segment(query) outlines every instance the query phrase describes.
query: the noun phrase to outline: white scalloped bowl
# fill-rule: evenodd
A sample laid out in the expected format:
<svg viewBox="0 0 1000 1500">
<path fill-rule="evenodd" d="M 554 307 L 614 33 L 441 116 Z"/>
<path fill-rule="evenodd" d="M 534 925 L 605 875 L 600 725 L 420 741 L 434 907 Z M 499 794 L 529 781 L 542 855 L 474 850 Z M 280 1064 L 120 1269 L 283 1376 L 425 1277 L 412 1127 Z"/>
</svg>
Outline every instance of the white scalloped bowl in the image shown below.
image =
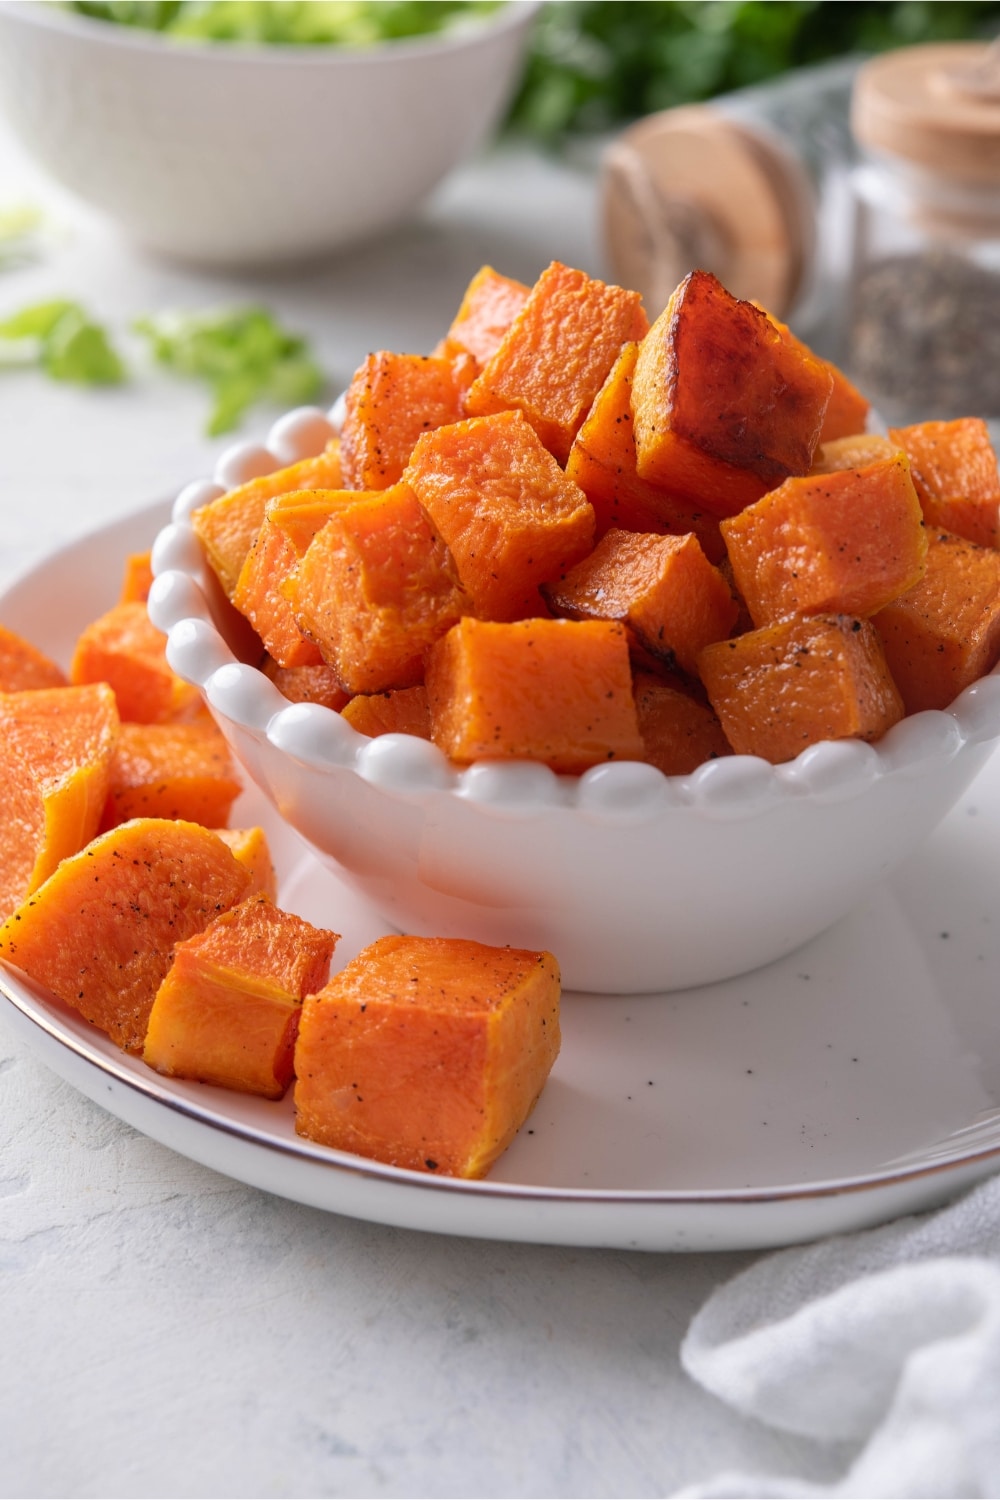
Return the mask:
<svg viewBox="0 0 1000 1500">
<path fill-rule="evenodd" d="M 346 879 L 369 896 L 390 924 L 405 930 L 553 951 L 568 989 L 620 994 L 671 990 L 728 978 L 778 959 L 834 923 L 926 837 L 986 762 L 1000 733 L 1000 672 L 965 689 L 947 711 L 922 712 L 905 719 L 873 746 L 859 741 L 821 742 L 780 767 L 746 755 L 711 761 L 688 776 L 669 778 L 644 763 L 605 764 L 579 777 L 559 776 L 537 762 L 481 762 L 459 770 L 434 745 L 409 735 L 361 736 L 335 712 L 317 704 L 290 704 L 263 673 L 240 659 L 238 622 L 212 579 L 189 519 L 193 510 L 236 484 L 320 450 L 337 427 L 337 413 L 309 408 L 290 413 L 272 428 L 265 447 L 241 445 L 224 455 L 213 479 L 186 486 L 153 549 L 152 619 L 167 635 L 172 668 L 201 690 L 239 761 L 288 822 Z"/>
<path fill-rule="evenodd" d="M 268 46 L 215 42 L 189 42 L 68 11 L 59 5 L 0 0 L 0 107 L 32 156 L 55 180 L 146 247 L 196 263 L 226 267 L 268 265 L 324 254 L 365 240 L 405 218 L 457 164 L 476 150 L 496 125 L 518 80 L 538 0 L 518 0 L 461 28 L 357 50 L 328 46 Z"/>
</svg>

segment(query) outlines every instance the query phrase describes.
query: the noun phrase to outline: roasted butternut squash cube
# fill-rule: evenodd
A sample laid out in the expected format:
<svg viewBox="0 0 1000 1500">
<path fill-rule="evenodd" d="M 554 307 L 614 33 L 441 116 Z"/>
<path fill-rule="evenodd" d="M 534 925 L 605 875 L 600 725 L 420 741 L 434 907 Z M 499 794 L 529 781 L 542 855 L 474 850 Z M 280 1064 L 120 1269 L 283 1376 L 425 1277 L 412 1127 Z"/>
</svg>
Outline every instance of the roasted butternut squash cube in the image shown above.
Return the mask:
<svg viewBox="0 0 1000 1500">
<path fill-rule="evenodd" d="M 574 439 L 624 343 L 642 338 L 649 326 L 639 294 L 595 279 L 555 261 L 539 277 L 501 343 L 467 393 L 465 407 L 469 416 L 483 416 L 514 408 L 521 411 L 547 449 L 564 465 Z"/>
<path fill-rule="evenodd" d="M 633 414 L 639 476 L 720 516 L 733 515 L 790 476 L 809 472 L 833 385 L 826 365 L 802 347 L 788 344 L 766 314 L 751 303 L 733 298 L 709 272 L 695 271 L 683 280 L 639 348 L 633 385 Z"/>
<path fill-rule="evenodd" d="M 105 683 L 79 687 L 61 686 L 0 693 L 0 771 L 4 787 L 5 812 L 0 824 L 0 919 L 5 918 L 55 870 L 62 859 L 78 852 L 97 832 L 110 781 L 113 756 L 120 731 L 119 715 L 113 692 Z"/>
<path fill-rule="evenodd" d="M 62 668 L 37 648 L 34 644 L 0 624 L 0 691 L 7 693 L 43 688 L 52 688 L 68 685 L 68 679 Z"/>
<path fill-rule="evenodd" d="M 485 758 L 542 760 L 557 772 L 575 774 L 612 759 L 643 759 L 643 750 L 632 693 L 627 633 L 619 623 L 537 619 L 508 623 L 483 622 L 468 616 L 453 627 L 429 654 L 426 679 L 433 741 L 455 761 L 466 763 Z"/>
<path fill-rule="evenodd" d="M 0 929 L 0 958 L 18 967 L 130 1052 L 142 1052 L 149 1013 L 158 989 L 169 968 L 175 944 L 203 929 L 216 915 L 246 898 L 252 876 L 214 832 L 182 820 L 134 819 L 94 838 L 77 853 L 63 859 L 49 878 L 14 911 Z"/>
<path fill-rule="evenodd" d="M 522 282 L 503 276 L 487 265 L 479 270 L 468 285 L 457 313 L 440 345 L 434 352 L 452 358 L 462 354 L 470 355 L 480 370 L 493 355 L 529 295 L 530 288 Z"/>
<path fill-rule="evenodd" d="M 519 411 L 463 421 L 424 435 L 416 444 L 405 477 L 450 550 L 473 612 L 485 619 L 510 620 L 547 612 L 538 588 L 592 550 L 595 513 L 583 493 L 564 473 Z"/>
<path fill-rule="evenodd" d="M 980 418 L 971 417 L 949 421 L 929 421 L 902 428 L 890 429 L 890 436 L 907 454 L 916 491 L 929 526 L 955 533 L 983 546 L 1000 547 L 1000 477 L 996 455 L 986 423 Z"/>
<path fill-rule="evenodd" d="M 264 829 L 257 825 L 245 828 L 217 828 L 213 830 L 250 874 L 251 882 L 246 896 L 266 895 L 274 902 L 277 898 L 277 875 L 271 855 L 269 843 Z"/>
<path fill-rule="evenodd" d="M 370 737 L 377 737 L 389 733 L 403 733 L 430 740 L 430 718 L 426 687 L 421 684 L 407 689 L 399 689 L 377 694 L 355 696 L 341 709 L 342 716 L 355 730 Z"/>
<path fill-rule="evenodd" d="M 128 602 L 133 601 L 146 602 L 153 579 L 150 549 L 143 552 L 129 554 L 125 561 L 119 598 L 119 602 Z"/>
<path fill-rule="evenodd" d="M 413 686 L 423 680 L 423 654 L 461 615 L 468 604 L 451 555 L 408 485 L 403 482 L 384 491 L 362 492 L 335 513 L 311 543 L 290 582 L 289 593 L 299 625 L 314 642 L 348 694 L 381 692 L 391 688 Z"/>
<path fill-rule="evenodd" d="M 157 723 L 194 719 L 204 712 L 199 690 L 181 679 L 170 667 L 166 658 L 166 636 L 151 623 L 144 602 L 134 601 L 117 604 L 83 630 L 77 640 L 69 669 L 70 682 L 76 685 L 105 682 L 114 689 L 121 719 L 128 722 Z"/>
<path fill-rule="evenodd" d="M 818 441 L 823 444 L 865 433 L 870 407 L 869 401 L 833 361 L 820 360 L 830 374 L 832 383 L 830 395 Z M 770 319 L 786 343 L 803 351 L 813 358 L 818 358 L 810 348 L 795 336 L 789 327 L 769 313 Z"/>
<path fill-rule="evenodd" d="M 291 702 L 318 702 L 336 711 L 342 710 L 350 697 L 341 686 L 334 670 L 325 663 L 288 668 L 284 668 L 268 658 L 261 668 L 283 695 Z"/>
<path fill-rule="evenodd" d="M 849 614 L 869 616 L 915 584 L 923 572 L 927 549 L 925 527 L 905 456 L 900 453 L 860 468 L 792 478 L 735 517 L 723 521 L 721 527 L 737 586 L 757 627 L 792 614 Z"/>
<path fill-rule="evenodd" d="M 1000 657 L 1000 552 L 976 544 L 958 535 L 928 529 L 928 549 L 924 576 L 912 588 L 885 606 L 873 619 L 907 713 L 946 708 L 962 690 L 993 669 Z"/>
<path fill-rule="evenodd" d="M 791 759 L 815 742 L 853 737 L 874 741 L 903 716 L 903 704 L 888 669 L 879 637 L 872 622 L 844 615 L 786 619 L 703 649 L 699 658 L 700 676 L 729 743 L 737 754 L 756 755 L 777 764 Z"/>
<path fill-rule="evenodd" d="M 243 788 L 225 738 L 213 721 L 207 719 L 195 723 L 175 724 L 121 724 L 111 764 L 109 788 L 100 826 L 106 829 L 136 817 L 179 818 L 215 829 L 226 824 L 232 804 Z"/>
<path fill-rule="evenodd" d="M 713 710 L 683 689 L 658 675 L 643 671 L 634 671 L 634 693 L 639 727 L 645 749 L 645 759 L 668 776 L 689 774 L 707 761 L 731 754 L 731 749 Z"/>
<path fill-rule="evenodd" d="M 416 439 L 427 431 L 463 418 L 464 398 L 476 371 L 473 361 L 467 356 L 455 360 L 438 356 L 402 354 L 384 351 L 370 354 L 355 374 L 346 393 L 346 409 L 341 438 L 344 481 L 353 490 L 381 490 L 400 481 Z"/>
<path fill-rule="evenodd" d="M 718 563 L 725 551 L 715 517 L 641 479 L 637 473 L 631 402 L 632 383 L 639 345 L 634 341 L 625 345 L 597 396 L 572 445 L 566 465 L 566 475 L 579 485 L 594 508 L 597 537 L 612 528 L 672 534 L 695 533 L 710 560 Z"/>
<path fill-rule="evenodd" d="M 333 438 L 321 454 L 253 479 L 200 508 L 192 516 L 192 526 L 227 597 L 231 598 L 248 552 L 261 526 L 268 500 L 288 492 L 319 489 L 336 490 L 342 485 L 339 438 Z"/>
<path fill-rule="evenodd" d="M 899 444 L 879 434 L 863 433 L 822 442 L 817 449 L 810 474 L 828 474 L 843 470 L 860 469 L 878 461 L 891 460 L 903 452 Z"/>
<path fill-rule="evenodd" d="M 284 586 L 318 531 L 338 508 L 355 499 L 355 492 L 346 490 L 291 491 L 266 502 L 264 517 L 244 561 L 231 597 L 235 607 L 251 622 L 269 655 L 284 668 L 315 666 L 323 661 L 315 644 L 306 638 L 297 624 Z"/>
<path fill-rule="evenodd" d="M 142 1059 L 158 1072 L 274 1099 L 282 1097 L 292 1079 L 294 1046 L 303 997 L 321 989 L 329 978 L 330 960 L 339 936 L 274 906 L 266 896 L 256 896 L 219 915 L 201 932 L 175 945 L 173 962 L 158 990 L 150 1012 Z"/>
<path fill-rule="evenodd" d="M 415 1171 L 464 1178 L 481 1178 L 512 1140 L 534 1106 L 560 1049 L 560 977 L 556 961 L 550 953 L 487 946 L 468 940 L 397 935 L 380 938 L 304 1002 L 295 1055 L 296 1130 L 322 1144 Z"/>
<path fill-rule="evenodd" d="M 643 647 L 653 655 L 695 674 L 697 655 L 703 646 L 728 636 L 736 621 L 739 609 L 723 576 L 707 559 L 696 537 L 642 534 L 615 529 L 606 533 L 592 553 L 544 591 L 553 613 L 566 618 L 618 620 L 627 626 Z"/>
</svg>

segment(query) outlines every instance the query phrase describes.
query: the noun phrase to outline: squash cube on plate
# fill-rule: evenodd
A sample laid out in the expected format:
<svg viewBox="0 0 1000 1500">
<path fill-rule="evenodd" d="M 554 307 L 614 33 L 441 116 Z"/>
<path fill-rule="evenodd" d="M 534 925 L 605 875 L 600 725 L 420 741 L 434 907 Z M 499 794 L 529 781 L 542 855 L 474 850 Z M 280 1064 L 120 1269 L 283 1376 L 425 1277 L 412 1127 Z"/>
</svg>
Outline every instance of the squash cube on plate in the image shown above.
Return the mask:
<svg viewBox="0 0 1000 1500">
<path fill-rule="evenodd" d="M 266 833 L 260 825 L 243 828 L 216 828 L 212 831 L 230 849 L 237 861 L 246 868 L 251 877 L 251 882 L 246 896 L 266 895 L 274 902 L 277 898 L 277 874 L 274 866 Z"/>
<path fill-rule="evenodd" d="M 106 829 L 136 817 L 178 818 L 213 828 L 225 826 L 232 805 L 242 787 L 225 738 L 212 720 L 207 719 L 195 723 L 175 724 L 122 724 L 111 764 L 108 794 L 101 825 Z"/>
<path fill-rule="evenodd" d="M 842 615 L 787 619 L 703 649 L 698 660 L 701 678 L 730 745 L 737 754 L 757 755 L 773 763 L 786 762 L 817 741 L 856 737 L 869 741 L 877 739 L 903 716 L 903 704 L 888 669 L 878 633 L 871 621 Z"/>
<path fill-rule="evenodd" d="M 378 939 L 303 1004 L 295 1057 L 296 1131 L 313 1141 L 411 1170 L 467 1178 L 481 1178 L 512 1140 L 537 1101 L 559 1050 L 560 977 L 556 961 L 550 953 L 487 946 L 468 940 L 395 935 Z"/>
<path fill-rule="evenodd" d="M 508 620 L 547 613 L 538 588 L 592 550 L 594 534 L 594 511 L 582 491 L 568 478 L 519 411 L 510 411 L 487 417 L 473 418 L 424 435 L 415 446 L 405 478 L 450 550 L 474 612 L 485 619 Z"/>
<path fill-rule="evenodd" d="M 542 761 L 559 773 L 576 774 L 613 759 L 642 760 L 644 754 L 633 701 L 627 632 L 618 622 L 535 619 L 509 623 L 486 622 L 467 617 L 454 626 L 429 654 L 426 679 L 433 740 L 445 754 L 461 764 L 481 759 L 532 759 Z"/>
<path fill-rule="evenodd" d="M 71 683 L 78 685 L 107 682 L 115 692 L 121 719 L 126 722 L 157 723 L 190 720 L 204 713 L 200 692 L 173 672 L 166 659 L 166 636 L 151 623 L 144 602 L 128 601 L 117 604 L 83 629 L 76 642 L 69 673 Z"/>
<path fill-rule="evenodd" d="M 564 465 L 575 437 L 624 343 L 642 338 L 649 326 L 639 294 L 595 279 L 555 261 L 540 276 L 497 349 L 465 397 L 468 416 L 484 416 L 506 410 L 519 409 L 552 455 Z"/>
<path fill-rule="evenodd" d="M 13 692 L 67 686 L 68 679 L 62 668 L 22 636 L 0 625 L 0 692 Z"/>
<path fill-rule="evenodd" d="M 289 593 L 298 623 L 319 649 L 347 693 L 369 693 L 414 686 L 423 680 L 425 651 L 459 618 L 468 604 L 449 551 L 406 482 L 385 490 L 355 493 L 352 500 L 337 510 L 311 543 L 289 583 Z"/>
<path fill-rule="evenodd" d="M 175 944 L 203 929 L 215 916 L 247 897 L 251 875 L 216 834 L 199 825 L 178 820 L 137 818 L 100 835 L 62 862 L 0 927 L 0 957 L 20 968 L 130 1053 L 142 1051 L 149 1013 L 158 989 L 169 968 Z"/>
<path fill-rule="evenodd" d="M 218 916 L 200 933 L 176 945 L 172 965 L 159 988 L 150 1012 L 142 1059 L 159 1072 L 271 1098 L 281 1098 L 292 1078 L 294 1046 L 303 997 L 322 988 L 329 976 L 330 959 L 339 936 L 274 906 L 267 897 L 257 896 Z"/>
<path fill-rule="evenodd" d="M 928 549 L 924 576 L 915 586 L 885 606 L 873 619 L 907 712 L 946 708 L 963 689 L 993 669 L 1000 657 L 1000 551 L 978 545 L 961 536 L 928 529 Z"/>
<path fill-rule="evenodd" d="M 591 553 L 544 591 L 554 614 L 574 619 L 611 619 L 623 622 L 649 653 L 694 674 L 698 652 L 705 645 L 728 636 L 736 621 L 739 610 L 724 576 L 708 561 L 694 533 L 683 536 L 644 534 L 615 529 L 607 532 Z"/>
<path fill-rule="evenodd" d="M 633 384 L 633 414 L 639 476 L 720 516 L 732 515 L 792 475 L 808 473 L 817 446 L 833 384 L 826 365 L 802 347 L 789 345 L 765 313 L 751 303 L 733 298 L 710 273 L 696 270 L 682 282 L 640 346 Z"/>
<path fill-rule="evenodd" d="M 110 783 L 114 753 L 121 727 L 114 693 L 105 683 L 82 686 L 60 686 L 0 694 L 0 772 L 4 788 L 4 816 L 0 823 L 0 919 L 5 918 L 55 871 L 61 860 L 78 852 L 97 832 Z"/>
<path fill-rule="evenodd" d="M 793 478 L 720 525 L 737 587 L 756 627 L 793 614 L 848 614 L 868 616 L 914 585 L 923 573 L 927 549 L 925 529 L 905 455 L 898 453 L 860 468 Z"/>
<path fill-rule="evenodd" d="M 260 668 L 274 684 L 282 695 L 291 702 L 317 702 L 339 712 L 349 700 L 350 696 L 343 690 L 333 669 L 325 663 L 287 668 L 283 667 L 268 657 Z"/>
<path fill-rule="evenodd" d="M 475 374 L 475 364 L 468 355 L 456 358 L 383 352 L 370 354 L 355 374 L 345 395 L 346 411 L 341 437 L 344 481 L 348 488 L 360 491 L 386 489 L 400 480 L 415 442 L 426 431 L 454 422 L 464 417 L 464 398 Z"/>
</svg>

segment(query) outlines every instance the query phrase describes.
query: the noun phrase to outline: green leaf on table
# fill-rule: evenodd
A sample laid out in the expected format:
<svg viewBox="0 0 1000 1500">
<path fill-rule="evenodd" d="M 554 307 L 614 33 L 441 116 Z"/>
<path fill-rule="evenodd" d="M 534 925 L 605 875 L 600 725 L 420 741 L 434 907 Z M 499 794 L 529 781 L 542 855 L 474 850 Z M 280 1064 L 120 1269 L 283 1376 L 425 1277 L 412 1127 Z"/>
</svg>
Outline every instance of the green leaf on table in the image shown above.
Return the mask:
<svg viewBox="0 0 1000 1500">
<path fill-rule="evenodd" d="M 86 385 L 120 384 L 126 377 L 125 368 L 103 328 L 92 320 L 80 304 L 66 299 L 54 299 L 24 307 L 0 323 L 0 365 L 38 365 L 53 379 Z"/>
<path fill-rule="evenodd" d="M 177 374 L 206 381 L 215 399 L 206 430 L 213 437 L 235 429 L 248 408 L 261 400 L 286 406 L 307 402 L 321 391 L 325 377 L 311 357 L 305 340 L 284 330 L 267 309 L 253 306 L 191 313 L 172 312 L 143 318 L 136 323 L 136 330 L 148 339 L 155 359 Z"/>
<path fill-rule="evenodd" d="M 87 385 L 121 384 L 125 377 L 125 368 L 101 327 L 90 320 L 81 308 L 75 306 L 69 308 L 58 320 L 43 343 L 42 366 L 52 378 Z"/>
</svg>

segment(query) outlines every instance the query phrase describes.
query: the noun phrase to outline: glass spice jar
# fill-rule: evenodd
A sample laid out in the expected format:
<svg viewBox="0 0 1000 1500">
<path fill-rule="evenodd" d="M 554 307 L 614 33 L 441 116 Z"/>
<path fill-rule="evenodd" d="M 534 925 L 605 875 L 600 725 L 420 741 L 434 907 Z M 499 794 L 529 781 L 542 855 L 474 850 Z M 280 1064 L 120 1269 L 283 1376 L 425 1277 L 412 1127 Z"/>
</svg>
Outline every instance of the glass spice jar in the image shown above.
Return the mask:
<svg viewBox="0 0 1000 1500">
<path fill-rule="evenodd" d="M 848 283 L 843 364 L 888 425 L 904 425 L 923 420 L 978 416 L 988 421 L 995 442 L 1000 436 L 1000 44 L 960 43 L 912 47 L 880 56 L 863 65 L 855 78 L 850 123 L 861 156 L 852 174 L 854 213 L 852 268 Z"/>
</svg>

